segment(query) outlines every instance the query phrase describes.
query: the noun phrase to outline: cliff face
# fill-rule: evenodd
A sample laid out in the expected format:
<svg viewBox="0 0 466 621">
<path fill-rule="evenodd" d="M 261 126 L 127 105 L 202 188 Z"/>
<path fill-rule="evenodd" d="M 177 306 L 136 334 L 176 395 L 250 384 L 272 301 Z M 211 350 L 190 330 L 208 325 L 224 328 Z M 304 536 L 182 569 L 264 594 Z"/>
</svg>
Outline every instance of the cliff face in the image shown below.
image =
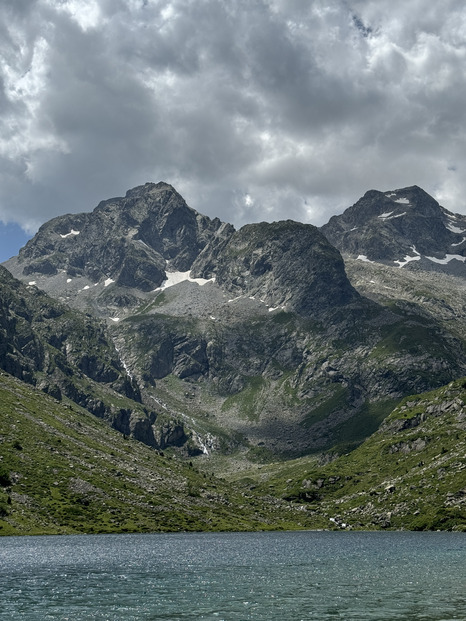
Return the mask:
<svg viewBox="0 0 466 621">
<path fill-rule="evenodd" d="M 258 297 L 271 307 L 281 307 L 305 317 L 317 316 L 331 308 L 342 307 L 355 301 L 359 298 L 347 279 L 342 258 L 315 227 L 290 221 L 283 222 L 252 224 L 244 227 L 233 235 L 219 257 L 216 272 L 217 283 L 231 293 Z"/>
<path fill-rule="evenodd" d="M 106 336 L 103 327 L 90 317 L 83 316 L 61 305 L 33 286 L 27 286 L 14 279 L 5 268 L 0 267 L 0 329 L 2 333 L 2 342 L 1 363 L 4 370 L 30 383 L 35 383 L 35 373 L 46 373 L 48 368 L 59 368 L 64 375 L 70 376 L 78 370 L 84 375 L 98 382 L 112 383 L 123 377 L 129 379 L 122 366 L 113 344 Z M 137 386 L 129 393 L 132 398 L 137 397 Z"/>
<path fill-rule="evenodd" d="M 34 286 L 26 285 L 13 278 L 7 270 L 0 265 L 0 369 L 34 386 L 58 400 L 69 399 L 98 417 L 106 420 L 112 427 L 149 445 L 160 448 L 188 440 L 181 422 L 156 413 L 142 404 L 139 386 L 124 368 L 118 352 L 104 325 L 92 317 L 58 303 Z"/>
<path fill-rule="evenodd" d="M 209 241 L 213 238 L 221 223 L 200 215 L 188 207 L 180 195 L 170 185 L 159 183 L 142 186 L 129 191 L 124 198 L 111 199 L 101 202 L 92 213 L 61 216 L 43 225 L 37 234 L 21 251 L 17 259 L 8 263 L 9 269 L 18 276 L 28 277 L 34 275 L 53 277 L 64 271 L 69 279 L 86 278 L 93 283 L 113 281 L 122 286 L 144 292 L 158 287 L 165 278 L 165 269 L 185 271 L 190 268 L 194 260 Z"/>
<path fill-rule="evenodd" d="M 101 202 L 92 213 L 62 216 L 43 225 L 37 234 L 21 251 L 18 257 L 7 262 L 7 266 L 16 277 L 39 282 L 39 286 L 53 295 L 82 308 L 79 297 L 90 298 L 89 305 L 107 307 L 110 296 L 107 288 L 110 283 L 115 297 L 117 290 L 122 298 L 114 300 L 117 306 L 134 305 L 147 293 L 162 286 L 170 273 L 192 271 L 192 275 L 205 279 L 215 279 L 222 289 L 237 295 L 259 296 L 271 307 L 285 307 L 304 316 L 309 316 L 335 306 L 342 306 L 359 298 L 347 280 L 340 254 L 315 227 L 290 221 L 249 225 L 236 232 L 231 225 L 207 218 L 192 210 L 172 187 L 164 183 L 144 185 L 129 191 L 125 197 Z M 92 294 L 87 291 L 92 287 L 98 287 Z"/>
</svg>

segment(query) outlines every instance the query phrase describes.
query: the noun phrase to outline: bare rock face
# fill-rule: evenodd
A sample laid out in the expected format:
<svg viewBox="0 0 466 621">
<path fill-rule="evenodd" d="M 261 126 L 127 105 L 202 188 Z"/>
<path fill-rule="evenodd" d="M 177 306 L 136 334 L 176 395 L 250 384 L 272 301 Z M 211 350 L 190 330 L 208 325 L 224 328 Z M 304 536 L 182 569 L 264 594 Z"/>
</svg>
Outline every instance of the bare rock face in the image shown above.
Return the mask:
<svg viewBox="0 0 466 621">
<path fill-rule="evenodd" d="M 244 294 L 262 299 L 271 307 L 283 307 L 302 316 L 310 316 L 323 313 L 330 308 L 347 305 L 360 297 L 351 286 L 345 274 L 343 261 L 339 252 L 332 247 L 316 227 L 291 221 L 247 225 L 232 236 L 218 259 L 216 276 L 218 284 L 234 294 Z"/>
<path fill-rule="evenodd" d="M 452 213 L 440 206 L 438 202 L 417 186 L 386 192 L 370 190 L 358 201 L 341 215 L 334 216 L 320 229 L 330 242 L 346 257 L 372 261 L 409 269 L 445 272 L 454 275 L 466 277 L 466 216 Z"/>
<path fill-rule="evenodd" d="M 188 440 L 183 424 L 179 421 L 160 416 L 142 404 L 139 386 L 127 372 L 110 337 L 101 323 L 92 317 L 71 309 L 57 302 L 34 286 L 25 285 L 16 279 L 0 265 L 0 369 L 32 385 L 60 401 L 66 397 L 98 417 L 104 419 L 117 430 L 155 448 L 163 448 L 171 444 L 182 444 Z M 129 407 L 119 407 L 118 403 L 125 403 Z"/>
<path fill-rule="evenodd" d="M 214 278 L 219 286 L 231 294 L 256 297 L 271 307 L 281 307 L 304 316 L 311 316 L 352 302 L 360 298 L 348 281 L 340 254 L 315 227 L 290 221 L 249 225 L 236 232 L 233 226 L 216 219 L 212 220 L 188 207 L 183 199 L 170 185 L 148 183 L 128 191 L 125 197 L 102 201 L 92 213 L 62 216 L 44 224 L 36 235 L 7 266 L 15 276 L 24 280 L 38 280 L 38 285 L 54 296 L 59 296 L 72 305 L 86 297 L 88 307 L 102 308 L 137 305 L 142 295 L 160 287 L 167 278 L 167 271 L 191 272 L 193 277 Z M 110 290 L 102 290 L 110 283 L 116 285 Z M 75 281 L 82 283 L 73 289 Z M 100 285 L 94 292 L 88 290 Z"/>
<path fill-rule="evenodd" d="M 37 385 L 50 394 L 57 396 L 62 393 L 74 399 L 73 378 L 103 384 L 134 401 L 140 401 L 139 389 L 131 380 L 123 367 L 112 342 L 106 334 L 102 325 L 90 316 L 73 311 L 53 300 L 35 287 L 25 285 L 12 277 L 6 269 L 0 266 L 0 342 L 0 368 L 25 381 Z"/>
<path fill-rule="evenodd" d="M 31 277 L 35 274 L 52 276 L 64 270 L 69 278 L 85 277 L 94 283 L 109 280 L 129 289 L 133 288 L 140 291 L 149 291 L 159 287 L 166 277 L 166 269 L 184 271 L 189 270 L 196 257 L 215 235 L 222 223 L 218 219 L 212 220 L 188 207 L 183 199 L 170 185 L 163 183 L 149 183 L 128 191 L 124 198 L 115 198 L 101 202 L 92 213 L 61 216 L 50 221 L 42 226 L 37 234 L 21 251 L 17 259 L 10 261 L 8 267 L 17 277 Z"/>
</svg>

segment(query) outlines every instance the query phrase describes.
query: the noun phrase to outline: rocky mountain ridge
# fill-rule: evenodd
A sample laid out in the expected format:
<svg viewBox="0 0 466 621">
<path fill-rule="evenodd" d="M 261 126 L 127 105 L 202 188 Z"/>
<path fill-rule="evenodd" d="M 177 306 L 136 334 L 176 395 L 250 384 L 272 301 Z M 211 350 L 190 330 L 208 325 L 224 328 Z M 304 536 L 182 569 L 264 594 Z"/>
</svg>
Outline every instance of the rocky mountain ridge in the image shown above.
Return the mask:
<svg viewBox="0 0 466 621">
<path fill-rule="evenodd" d="M 108 335 L 104 325 L 92 317 L 73 310 L 54 300 L 34 286 L 24 284 L 13 278 L 7 270 L 0 266 L 0 369 L 52 396 L 58 402 L 66 398 L 85 408 L 97 417 L 105 420 L 115 429 L 154 447 L 163 448 L 169 444 L 188 441 L 182 422 L 143 406 L 139 386 L 125 368 L 112 340 Z"/>
<path fill-rule="evenodd" d="M 341 257 L 315 227 L 290 221 L 270 224 L 264 223 L 249 225 L 237 231 L 229 224 L 203 216 L 187 206 L 183 198 L 170 185 L 149 183 L 127 192 L 126 196 L 101 202 L 92 213 L 61 216 L 43 225 L 33 239 L 13 258 L 4 264 L 16 277 L 37 285 L 52 295 L 76 307 L 106 316 L 109 310 L 125 308 L 133 309 L 152 292 L 164 287 L 173 275 L 189 274 L 201 284 L 213 279 L 225 290 L 236 296 L 257 297 L 270 307 L 280 307 L 308 317 L 322 309 L 354 301 L 358 296 L 346 278 Z"/>
<path fill-rule="evenodd" d="M 377 262 L 405 269 L 441 272 L 457 276 L 466 277 L 466 216 L 452 213 L 440 206 L 438 202 L 417 186 L 386 192 L 371 190 L 341 215 L 334 216 L 320 229 L 327 238 L 346 258 Z"/>
<path fill-rule="evenodd" d="M 341 255 L 316 227 L 289 221 L 248 225 L 236 232 L 231 225 L 204 217 L 188 207 L 180 195 L 165 182 L 136 187 L 123 197 L 101 202 L 92 213 L 63 216 L 45 224 L 19 255 L 5 264 L 12 273 L 32 287 L 37 286 L 71 306 L 105 319 L 122 366 L 138 384 L 144 406 L 160 417 L 183 420 L 183 431 L 173 436 L 180 442 L 194 440 L 200 453 L 240 452 L 252 459 L 297 455 L 337 446 L 346 451 L 372 433 L 397 401 L 406 395 L 436 387 L 466 373 L 463 334 L 451 333 L 445 324 L 415 308 L 394 307 L 362 296 L 348 280 Z M 423 191 L 407 189 L 399 200 L 411 201 Z M 439 213 L 434 200 L 422 196 L 427 209 Z M 370 212 L 373 192 L 363 203 Z M 393 207 L 399 203 L 384 195 Z"/>
<path fill-rule="evenodd" d="M 20 262 L 27 260 L 28 264 L 23 271 L 25 275 L 33 273 L 56 274 L 59 269 L 67 269 L 69 275 L 86 275 L 96 283 L 103 278 L 110 278 L 125 286 L 129 285 L 143 291 L 160 286 L 165 268 L 182 271 L 188 270 L 200 252 L 223 225 L 218 219 L 212 220 L 193 211 L 172 187 L 164 183 L 148 184 L 128 191 L 125 197 L 102 201 L 91 213 L 61 216 L 46 223 L 20 253 Z"/>
</svg>

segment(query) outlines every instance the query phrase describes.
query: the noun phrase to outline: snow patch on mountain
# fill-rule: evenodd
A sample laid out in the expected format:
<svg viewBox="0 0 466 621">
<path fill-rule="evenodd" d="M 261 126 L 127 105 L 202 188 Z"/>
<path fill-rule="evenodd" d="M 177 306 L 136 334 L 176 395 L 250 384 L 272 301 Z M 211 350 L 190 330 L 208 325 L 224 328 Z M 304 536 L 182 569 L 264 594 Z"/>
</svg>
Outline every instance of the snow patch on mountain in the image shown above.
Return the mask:
<svg viewBox="0 0 466 621">
<path fill-rule="evenodd" d="M 72 236 L 75 236 L 80 234 L 80 231 L 77 231 L 73 229 L 68 233 L 66 234 L 60 234 L 60 237 L 64 239 L 65 238 Z"/>
<path fill-rule="evenodd" d="M 446 254 L 445 258 L 441 259 L 439 259 L 435 257 L 426 256 L 426 258 L 433 262 L 444 265 L 448 264 L 451 261 L 455 259 L 459 261 L 464 262 L 466 261 L 466 257 L 462 256 L 463 255 L 451 254 Z"/>
<path fill-rule="evenodd" d="M 451 224 L 452 223 L 448 223 L 446 226 L 447 229 L 454 233 L 462 234 L 466 232 L 465 231 L 464 228 L 460 228 Z"/>
<path fill-rule="evenodd" d="M 195 278 L 190 277 L 190 272 L 189 270 L 185 272 L 173 271 L 175 272 L 166 272 L 167 277 L 166 279 L 156 291 L 163 290 L 180 283 L 186 281 L 193 282 L 203 286 L 209 282 L 214 282 L 214 278 L 211 279 Z"/>
<path fill-rule="evenodd" d="M 405 198 L 398 198 L 400 199 L 395 199 L 394 202 L 401 204 L 411 205 L 409 199 Z"/>
<path fill-rule="evenodd" d="M 404 212 L 400 214 L 390 215 L 394 213 L 392 212 L 387 212 L 385 213 L 380 215 L 377 217 L 383 220 L 383 221 L 401 217 L 407 214 Z"/>
<path fill-rule="evenodd" d="M 360 254 L 362 255 L 358 255 L 357 260 L 360 260 L 365 262 L 374 263 L 374 261 L 369 260 L 367 256 Z"/>
<path fill-rule="evenodd" d="M 411 256 L 407 255 L 401 260 L 396 260 L 393 262 L 398 264 L 399 268 L 401 268 L 408 264 L 408 263 L 413 261 L 417 261 L 421 259 L 421 257 L 420 253 L 416 250 L 415 246 L 412 246 L 411 249 L 415 254 L 415 256 Z"/>
</svg>

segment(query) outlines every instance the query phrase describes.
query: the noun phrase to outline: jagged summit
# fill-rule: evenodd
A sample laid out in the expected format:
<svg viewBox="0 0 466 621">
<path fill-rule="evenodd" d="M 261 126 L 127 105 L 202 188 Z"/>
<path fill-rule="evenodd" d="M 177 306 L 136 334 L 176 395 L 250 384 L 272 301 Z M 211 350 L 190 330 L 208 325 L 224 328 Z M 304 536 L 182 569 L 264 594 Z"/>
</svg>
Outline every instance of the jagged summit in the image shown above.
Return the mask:
<svg viewBox="0 0 466 621">
<path fill-rule="evenodd" d="M 439 205 L 440 204 L 417 185 L 406 188 L 385 192 L 370 190 L 362 198 L 340 215 L 334 216 L 321 229 L 330 242 L 340 250 L 344 256 L 383 263 L 394 266 L 445 272 L 466 277 L 466 216 L 452 213 Z"/>
<path fill-rule="evenodd" d="M 148 291 L 160 286 L 166 276 L 166 269 L 188 270 L 199 253 L 213 237 L 222 224 L 218 219 L 212 220 L 190 208 L 172 186 L 162 183 L 148 183 L 128 191 L 124 198 L 115 198 L 103 201 L 90 213 L 60 216 L 44 224 L 33 239 L 22 249 L 16 261 L 12 260 L 8 266 L 16 275 L 29 276 L 33 274 L 53 276 L 64 270 L 69 278 L 84 277 L 95 283 L 109 281 L 144 291 Z"/>
<path fill-rule="evenodd" d="M 359 297 L 348 281 L 340 254 L 315 227 L 294 222 L 263 223 L 245 226 L 237 233 L 232 225 L 200 214 L 191 208 L 170 184 L 162 182 L 142 185 L 128 191 L 125 196 L 102 201 L 92 212 L 58 217 L 43 225 L 37 234 L 7 266 L 17 278 L 32 282 L 54 295 L 80 308 L 99 308 L 108 316 L 108 308 L 135 307 L 145 295 L 164 287 L 174 279 L 174 272 L 206 280 L 216 280 L 219 286 L 236 296 L 257 297 L 266 305 L 291 310 L 305 316 L 352 302 Z"/>
</svg>

